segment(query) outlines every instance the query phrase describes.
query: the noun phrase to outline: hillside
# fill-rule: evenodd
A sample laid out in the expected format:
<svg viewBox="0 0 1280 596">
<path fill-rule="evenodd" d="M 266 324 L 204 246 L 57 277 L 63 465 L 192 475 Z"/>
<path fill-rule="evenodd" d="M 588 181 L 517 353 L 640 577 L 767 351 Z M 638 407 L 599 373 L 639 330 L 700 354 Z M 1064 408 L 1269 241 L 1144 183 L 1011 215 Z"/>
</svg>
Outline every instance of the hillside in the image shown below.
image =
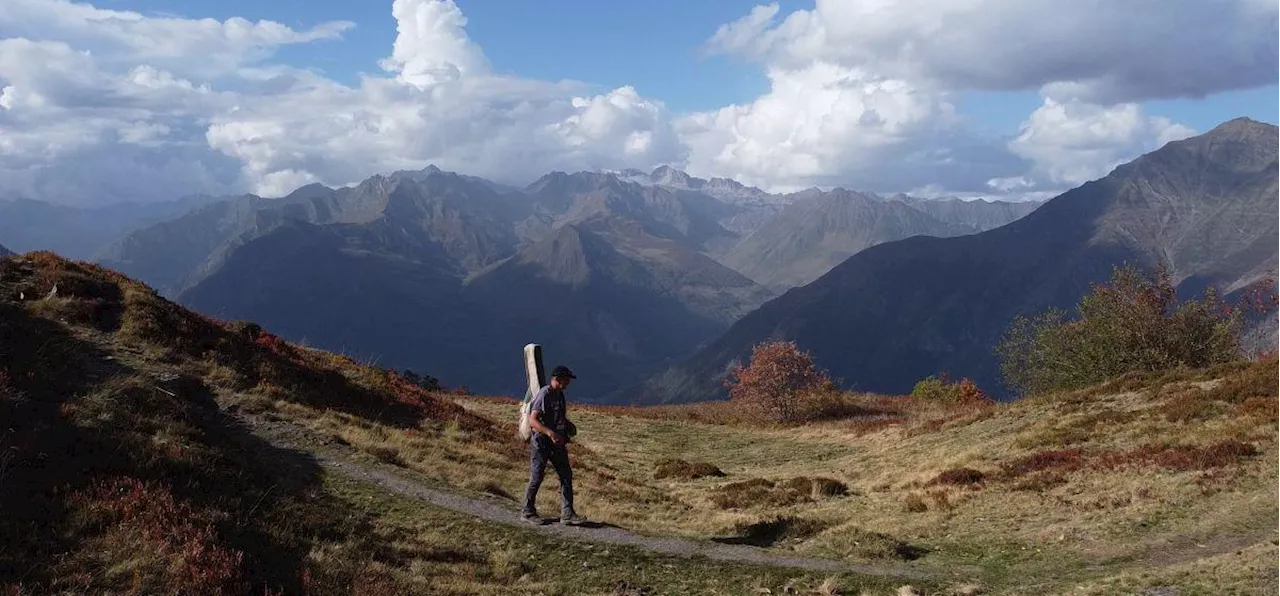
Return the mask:
<svg viewBox="0 0 1280 596">
<path fill-rule="evenodd" d="M 15 254 L 15 253 L 2 245 L 0 245 L 0 257 L 9 256 Z"/>
<path fill-rule="evenodd" d="M 771 337 L 794 339 L 847 386 L 882 392 L 906 392 L 921 378 L 944 371 L 974 379 L 984 387 L 999 388 L 999 377 L 993 348 L 1015 315 L 1040 313 L 1050 307 L 1070 308 L 1093 282 L 1105 281 L 1114 266 L 1129 262 L 1149 269 L 1162 262 L 1169 267 L 1182 296 L 1211 284 L 1231 294 L 1276 272 L 1277 202 L 1276 126 L 1241 119 L 1228 122 L 1202 135 L 1170 144 L 1115 169 L 1110 175 L 1056 197 L 1017 222 L 978 234 L 949 238 L 916 237 L 875 246 L 857 254 L 811 284 L 786 293 L 736 323 L 729 331 L 687 360 L 632 392 L 631 397 L 655 401 L 703 400 L 721 394 L 717 381 L 730 362 L 745 357 L 756 342 Z"/>
<path fill-rule="evenodd" d="M 1255 594 L 1275 589 L 1276 357 L 1204 370 L 1128 376 L 1098 387 L 1003 405 L 983 400 L 955 402 L 845 394 L 819 422 L 785 429 L 747 419 L 733 403 L 641 409 L 581 407 L 572 387 L 570 411 L 580 430 L 573 452 L 579 512 L 601 523 L 595 528 L 516 527 L 516 499 L 527 476 L 527 451 L 512 438 L 514 402 L 426 392 L 390 371 L 288 343 L 248 322 L 221 323 L 189 312 L 115 272 L 39 252 L 0 260 L 0 333 L 13 340 L 0 344 L 0 416 L 15 423 L 0 439 L 7 490 L 0 493 L 0 587 L 8 593 L 230 593 L 387 594 L 434 591 L 462 594 L 636 594 L 760 592 L 902 594 L 906 583 L 927 594 L 1130 594 L 1147 590 Z M 554 481 L 539 496 L 542 511 L 555 510 Z M 687 555 L 718 549 L 715 561 Z"/>
<path fill-rule="evenodd" d="M 1205 370 L 1128 376 L 1088 390 L 1040 396 L 1010 404 L 845 394 L 826 419 L 795 427 L 778 427 L 751 419 L 740 405 L 726 402 L 649 408 L 571 408 L 583 446 L 608 455 L 618 479 L 644 479 L 661 497 L 603 487 L 592 494 L 590 515 L 626 527 L 756 545 L 803 554 L 864 561 L 896 561 L 949 580 L 940 594 L 1274 594 L 1277 551 L 1276 358 Z M 473 411 L 500 419 L 513 406 L 507 401 L 468 399 L 461 402 Z M 508 490 L 520 487 L 518 473 L 499 483 Z"/>
<path fill-rule="evenodd" d="M 291 345 L 249 323 L 222 323 L 184 310 L 143 285 L 110 270 L 37 251 L 0 262 L 0 415 L 9 430 L 0 435 L 5 490 L 0 493 L 0 590 L 5 593 L 368 594 L 436 593 L 481 594 L 609 593 L 632 588 L 648 593 L 724 591 L 738 585 L 864 588 L 887 592 L 898 582 L 883 578 L 657 555 L 628 545 L 593 550 L 593 544 L 513 525 L 481 520 L 384 488 L 369 475 L 413 474 L 417 481 L 450 488 L 455 500 L 494 507 L 492 474 L 527 471 L 527 452 L 513 440 L 514 425 L 468 413 L 445 395 L 430 394 L 388 370 L 359 364 L 345 357 Z M 575 455 L 584 486 L 596 487 L 606 480 L 591 451 L 579 448 Z M 56 283 L 56 297 L 19 301 L 17 296 L 46 296 Z"/>
</svg>

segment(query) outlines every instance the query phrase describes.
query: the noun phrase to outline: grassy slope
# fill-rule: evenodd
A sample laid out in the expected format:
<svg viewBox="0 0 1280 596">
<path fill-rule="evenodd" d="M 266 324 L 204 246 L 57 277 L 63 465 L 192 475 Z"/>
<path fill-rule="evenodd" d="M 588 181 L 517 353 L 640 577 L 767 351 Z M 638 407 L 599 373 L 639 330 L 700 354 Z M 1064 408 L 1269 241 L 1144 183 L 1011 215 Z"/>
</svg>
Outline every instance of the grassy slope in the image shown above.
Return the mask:
<svg viewBox="0 0 1280 596">
<path fill-rule="evenodd" d="M 0 592 L 11 594 L 72 593 L 233 593 L 394 594 L 416 592 L 466 594 L 743 592 L 759 587 L 812 589 L 821 585 L 890 590 L 889 582 L 849 576 L 826 578 L 802 572 L 652 556 L 629 549 L 598 550 L 523 530 L 489 524 L 392 495 L 367 484 L 325 474 L 307 454 L 276 448 L 248 431 L 231 413 L 291 419 L 318 427 L 331 423 L 377 458 L 402 464 L 415 453 L 431 453 L 458 482 L 457 467 L 491 462 L 505 469 L 521 466 L 526 456 L 509 428 L 468 413 L 445 397 L 426 394 L 386 371 L 357 364 L 344 357 L 291 346 L 250 325 L 224 324 L 194 315 L 162 299 L 146 287 L 107 270 L 42 253 L 0 260 L 0 479 Z"/>
<path fill-rule="evenodd" d="M 583 446 L 605 454 L 619 476 L 659 488 L 668 498 L 637 507 L 607 489 L 581 497 L 582 509 L 612 523 L 692 536 L 711 536 L 781 516 L 803 532 L 782 537 L 778 545 L 805 553 L 857 559 L 893 557 L 889 545 L 905 543 L 928 552 L 913 563 L 960 579 L 971 577 L 1013 593 L 1083 590 L 1075 593 L 1124 593 L 1133 588 L 1174 584 L 1191 593 L 1276 593 L 1277 468 L 1276 430 L 1277 360 L 1273 357 L 1259 362 L 1156 378 L 1135 376 L 1093 390 L 975 408 L 927 407 L 904 399 L 887 418 L 900 420 L 885 427 L 855 418 L 787 430 L 690 421 L 725 416 L 725 406 L 639 410 L 571 407 Z M 783 480 L 799 476 L 833 478 L 847 484 L 853 496 L 777 505 L 777 493 L 757 493 L 758 505 L 725 509 L 713 499 L 730 484 L 753 478 Z M 672 457 L 715 465 L 728 475 L 690 480 L 653 479 L 658 461 Z M 971 484 L 931 484 L 944 470 L 976 469 L 985 479 Z M 485 415 L 506 417 L 512 406 L 495 400 L 470 400 L 464 405 Z M 854 397 L 869 409 L 892 409 L 884 399 Z"/>
<path fill-rule="evenodd" d="M 417 478 L 511 498 L 522 490 L 528 457 L 512 437 L 514 404 L 497 400 L 451 398 L 423 393 L 394 376 L 331 354 L 289 346 L 251 326 L 219 324 L 180 310 L 140 285 L 103 270 L 38 253 L 0 262 L 0 419 L 17 421 L 1 439 L 0 480 L 15 489 L 0 494 L 0 586 L 19 584 L 27 591 L 151 591 L 182 586 L 274 588 L 289 593 L 402 592 L 425 588 L 451 593 L 608 592 L 637 585 L 663 592 L 751 592 L 756 587 L 817 587 L 825 578 L 797 572 L 654 557 L 625 549 L 593 549 L 474 520 L 386 494 L 370 486 L 325 475 L 305 455 L 273 448 L 234 423 L 228 411 L 287 420 L 309 430 L 316 440 L 344 442 Z M 789 430 L 749 426 L 725 405 L 636 410 L 570 407 L 582 432 L 574 453 L 580 509 L 587 516 L 643 532 L 756 543 L 813 555 L 914 566 L 933 572 L 944 587 L 975 580 L 997 593 L 1131 593 L 1137 588 L 1176 584 L 1186 593 L 1275 593 L 1276 461 L 1276 359 L 1165 378 L 1128 378 L 1095 390 L 994 406 L 939 406 L 871 396 L 847 396 L 844 419 Z M 668 457 L 715 464 L 728 476 L 654 479 L 657 464 Z M 983 472 L 984 481 L 970 485 L 928 485 L 939 473 L 962 466 Z M 848 590 L 888 593 L 892 585 L 844 575 L 834 581 Z M 834 479 L 848 489 L 823 492 L 811 482 L 784 485 L 797 477 Z M 544 510 L 557 510 L 553 479 L 542 492 Z M 44 296 L 55 282 L 60 289 L 54 299 L 17 302 L 16 295 Z M 557 555 L 536 565 L 531 554 L 551 549 Z"/>
</svg>

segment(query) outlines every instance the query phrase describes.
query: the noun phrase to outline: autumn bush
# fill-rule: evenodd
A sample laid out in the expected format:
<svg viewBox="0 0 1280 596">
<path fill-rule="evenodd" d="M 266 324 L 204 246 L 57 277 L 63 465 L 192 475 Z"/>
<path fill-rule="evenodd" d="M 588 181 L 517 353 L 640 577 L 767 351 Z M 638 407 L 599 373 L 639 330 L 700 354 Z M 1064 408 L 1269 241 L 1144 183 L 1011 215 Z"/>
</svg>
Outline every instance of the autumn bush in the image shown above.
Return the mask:
<svg viewBox="0 0 1280 596">
<path fill-rule="evenodd" d="M 835 391 L 835 384 L 821 371 L 817 369 L 810 354 L 801 351 L 794 341 L 765 341 L 754 346 L 751 361 L 747 367 L 736 366 L 731 372 L 731 378 L 725 383 L 732 401 L 764 420 L 786 423 L 800 422 L 815 417 Z"/>
<path fill-rule="evenodd" d="M 996 348 L 1007 384 L 1026 395 L 1081 388 L 1136 371 L 1162 371 L 1181 368 L 1203 368 L 1243 359 L 1240 337 L 1246 304 L 1239 307 L 1228 305 L 1211 286 L 1199 300 L 1179 302 L 1168 270 L 1159 267 L 1153 278 L 1132 266 L 1114 268 L 1109 284 L 1094 284 L 1091 291 L 1077 304 L 1077 318 L 1068 320 L 1064 311 L 1055 308 L 1032 318 L 1023 316 L 1015 319 Z"/>
</svg>

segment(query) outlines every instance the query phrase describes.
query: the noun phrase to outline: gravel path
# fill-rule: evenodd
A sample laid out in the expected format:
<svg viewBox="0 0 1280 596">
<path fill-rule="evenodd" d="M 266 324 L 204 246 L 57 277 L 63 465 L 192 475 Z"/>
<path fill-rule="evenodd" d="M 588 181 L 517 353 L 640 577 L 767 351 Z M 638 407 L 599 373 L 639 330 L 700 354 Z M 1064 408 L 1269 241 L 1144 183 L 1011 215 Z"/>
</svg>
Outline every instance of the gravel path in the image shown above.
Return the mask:
<svg viewBox="0 0 1280 596">
<path fill-rule="evenodd" d="M 867 575 L 920 579 L 928 577 L 920 571 L 900 566 L 855 564 L 832 559 L 792 556 L 756 547 L 705 542 L 677 538 L 644 536 L 618 527 L 595 523 L 579 526 L 564 526 L 556 522 L 537 526 L 521 521 L 515 508 L 505 507 L 498 503 L 433 488 L 382 467 L 297 447 L 296 443 L 308 443 L 305 431 L 289 423 L 241 417 L 242 421 L 258 435 L 279 447 L 306 452 L 326 469 L 354 479 L 374 483 L 396 493 L 419 499 L 435 505 L 496 523 L 516 526 L 556 536 L 566 540 L 629 546 L 660 554 L 684 557 L 701 556 L 716 560 L 798 568 L 826 572 L 846 572 Z"/>
</svg>

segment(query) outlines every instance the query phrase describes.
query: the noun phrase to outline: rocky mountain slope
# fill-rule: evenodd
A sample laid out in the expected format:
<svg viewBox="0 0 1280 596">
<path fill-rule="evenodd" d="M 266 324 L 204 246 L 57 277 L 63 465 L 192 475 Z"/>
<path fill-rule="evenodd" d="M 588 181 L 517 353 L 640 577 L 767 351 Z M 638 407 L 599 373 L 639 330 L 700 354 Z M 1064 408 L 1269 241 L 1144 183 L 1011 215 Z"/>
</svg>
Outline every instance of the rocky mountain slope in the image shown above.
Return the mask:
<svg viewBox="0 0 1280 596">
<path fill-rule="evenodd" d="M 1183 296 L 1212 284 L 1228 293 L 1239 290 L 1277 271 L 1277 127 L 1238 118 L 1197 137 L 1171 143 L 1114 170 L 1110 175 L 1056 197 L 1021 220 L 983 233 L 951 238 L 918 237 L 874 246 L 852 257 L 810 285 L 790 291 L 739 321 L 715 342 L 629 396 L 656 401 L 706 399 L 721 395 L 717 384 L 727 365 L 748 355 L 753 344 L 767 338 L 793 338 L 846 385 L 872 391 L 906 392 L 917 380 L 942 371 L 968 376 L 987 387 L 998 388 L 998 368 L 992 349 L 1014 316 L 1055 307 L 1069 308 L 1095 282 L 1105 281 L 1113 266 L 1127 262 L 1150 268 L 1161 262 L 1170 268 Z"/>
</svg>

